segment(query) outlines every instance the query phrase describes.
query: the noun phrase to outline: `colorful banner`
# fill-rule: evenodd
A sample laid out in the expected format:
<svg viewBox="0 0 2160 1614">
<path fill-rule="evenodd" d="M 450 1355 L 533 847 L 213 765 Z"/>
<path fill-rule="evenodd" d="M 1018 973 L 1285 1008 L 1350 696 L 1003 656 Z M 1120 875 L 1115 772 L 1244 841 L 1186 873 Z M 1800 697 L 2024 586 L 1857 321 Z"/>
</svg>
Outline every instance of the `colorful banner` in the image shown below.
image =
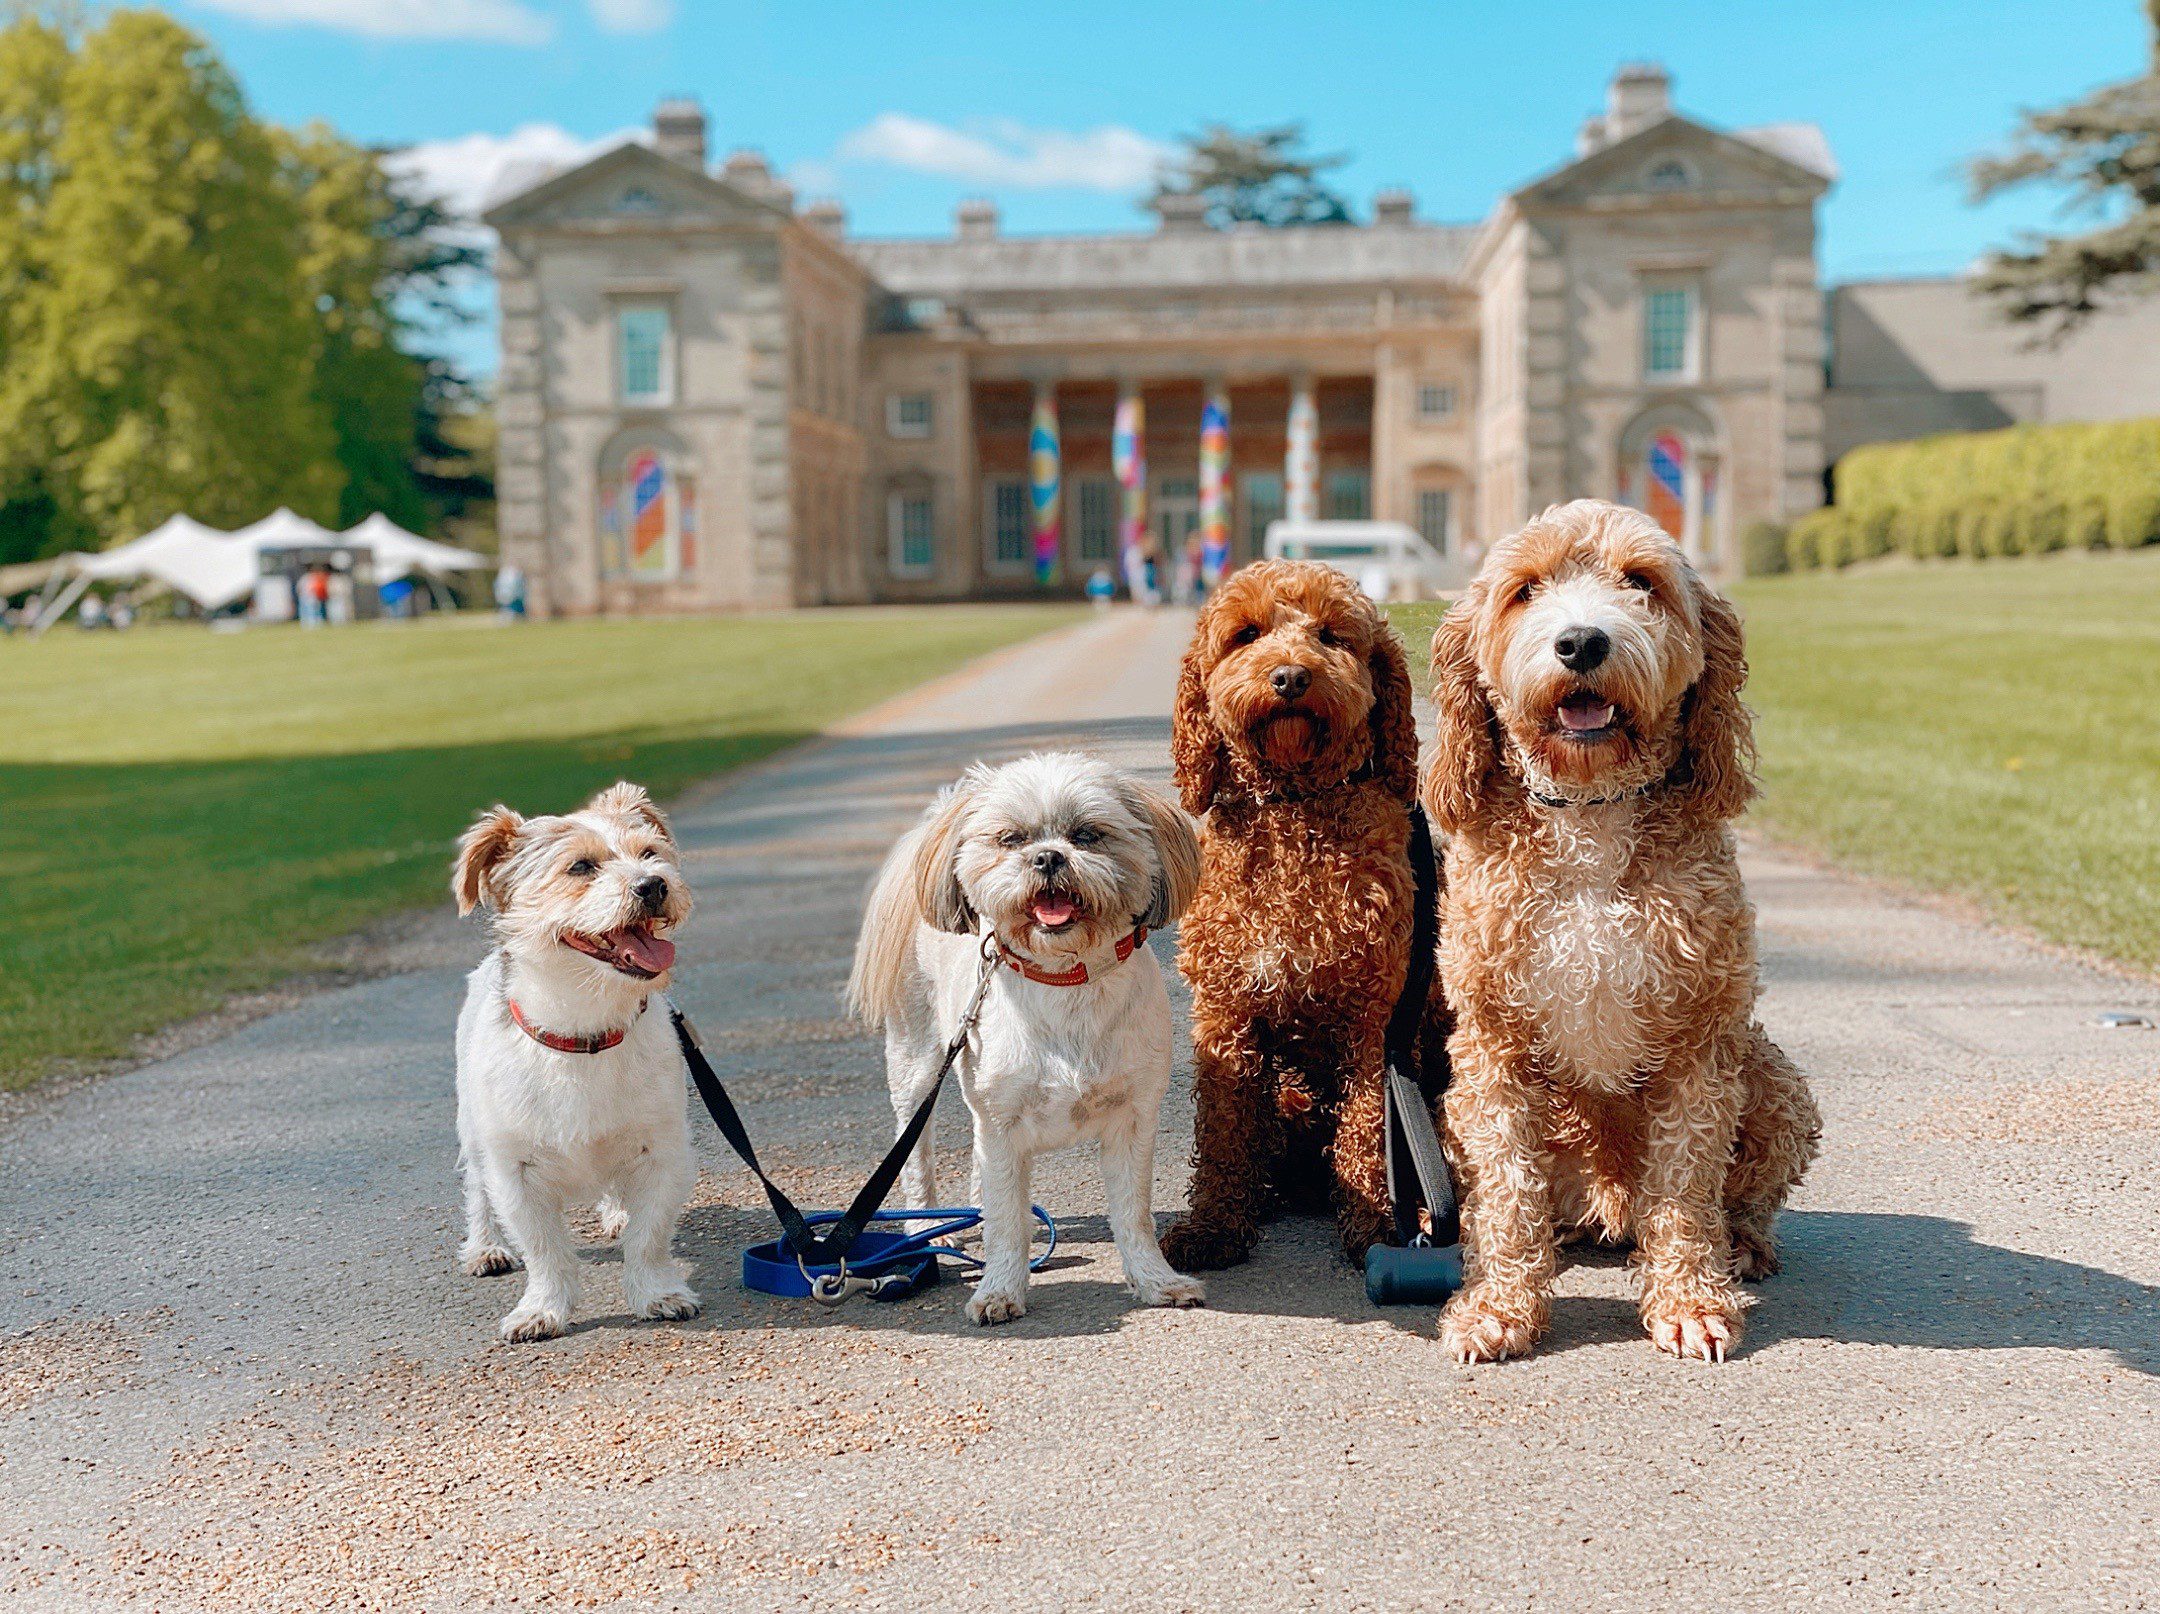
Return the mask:
<svg viewBox="0 0 2160 1614">
<path fill-rule="evenodd" d="M 1030 468 L 1035 577 L 1039 585 L 1049 585 L 1055 574 L 1060 551 L 1060 442 L 1054 390 L 1046 386 L 1037 389 L 1029 440 Z"/>
<path fill-rule="evenodd" d="M 1313 521 L 1318 515 L 1318 414 L 1312 386 L 1309 381 L 1294 382 L 1288 416 L 1285 473 L 1286 516 L 1293 521 Z"/>
<path fill-rule="evenodd" d="M 665 578 L 672 572 L 668 541 L 668 520 L 665 464 L 657 452 L 642 448 L 632 455 L 625 469 L 628 509 L 628 568 L 630 575 Z"/>
<path fill-rule="evenodd" d="M 1686 522 L 1686 485 L 1687 443 L 1679 433 L 1670 429 L 1657 432 L 1652 438 L 1646 454 L 1647 486 L 1643 509 L 1677 540 L 1684 537 Z"/>
<path fill-rule="evenodd" d="M 1146 502 L 1145 415 L 1143 400 L 1136 390 L 1120 395 L 1114 421 L 1112 441 L 1113 472 L 1122 492 L 1120 529 L 1121 563 L 1133 598 L 1149 598 L 1153 592 L 1147 583 L 1145 565 L 1147 540 Z"/>
<path fill-rule="evenodd" d="M 1201 542 L 1201 576 L 1203 584 L 1211 589 L 1228 569 L 1230 549 L 1229 499 L 1228 494 L 1230 452 L 1228 395 L 1222 388 L 1210 388 L 1203 407 L 1199 449 L 1199 519 Z"/>
</svg>

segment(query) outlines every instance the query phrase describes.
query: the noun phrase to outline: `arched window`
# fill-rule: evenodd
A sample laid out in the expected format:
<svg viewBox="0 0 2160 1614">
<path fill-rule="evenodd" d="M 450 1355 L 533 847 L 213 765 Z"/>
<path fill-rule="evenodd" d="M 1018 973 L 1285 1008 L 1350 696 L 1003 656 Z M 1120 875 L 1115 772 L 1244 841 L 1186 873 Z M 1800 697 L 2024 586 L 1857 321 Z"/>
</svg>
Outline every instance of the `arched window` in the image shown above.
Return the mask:
<svg viewBox="0 0 2160 1614">
<path fill-rule="evenodd" d="M 612 578 L 656 582 L 670 581 L 696 568 L 697 511 L 695 477 L 686 467 L 684 455 L 673 442 L 642 436 L 615 444 L 602 456 L 599 483 L 602 574 Z"/>
<path fill-rule="evenodd" d="M 1694 170 L 1685 160 L 1678 157 L 1666 157 L 1654 161 L 1645 173 L 1644 181 L 1648 189 L 1664 191 L 1686 190 L 1693 187 L 1695 180 Z"/>
<path fill-rule="evenodd" d="M 1641 415 L 1622 433 L 1619 443 L 1619 501 L 1646 512 L 1677 540 L 1692 560 L 1707 562 L 1720 546 L 1719 476 L 1721 461 L 1716 430 L 1702 414 L 1688 406 L 1665 405 Z"/>
</svg>

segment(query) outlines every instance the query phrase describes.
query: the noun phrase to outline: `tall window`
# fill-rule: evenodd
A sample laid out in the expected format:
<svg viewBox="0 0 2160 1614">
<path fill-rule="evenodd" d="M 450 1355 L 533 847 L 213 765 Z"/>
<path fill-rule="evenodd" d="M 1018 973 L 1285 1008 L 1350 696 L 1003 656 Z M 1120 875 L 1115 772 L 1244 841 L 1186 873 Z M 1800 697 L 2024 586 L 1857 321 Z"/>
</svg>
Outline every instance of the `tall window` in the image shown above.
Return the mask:
<svg viewBox="0 0 2160 1614">
<path fill-rule="evenodd" d="M 993 570 L 1017 570 L 1028 565 L 1031 549 L 1030 497 L 1027 482 L 1016 478 L 996 478 L 990 484 L 986 512 L 989 524 L 987 561 Z"/>
<path fill-rule="evenodd" d="M 1646 378 L 1657 380 L 1692 380 L 1696 373 L 1696 298 L 1693 286 L 1669 283 L 1648 285 L 1643 293 L 1644 371 Z"/>
<path fill-rule="evenodd" d="M 1108 562 L 1114 554 L 1117 517 L 1117 487 L 1112 481 L 1100 477 L 1079 481 L 1076 489 L 1078 552 L 1081 562 Z"/>
<path fill-rule="evenodd" d="M 664 405 L 672 401 L 673 385 L 670 309 L 660 304 L 640 304 L 623 306 L 617 312 L 620 397 L 625 404 Z"/>
<path fill-rule="evenodd" d="M 1457 391 L 1454 386 L 1443 383 L 1428 382 L 1420 384 L 1417 394 L 1417 410 L 1420 420 L 1438 422 L 1453 419 L 1457 409 Z"/>
<path fill-rule="evenodd" d="M 934 512 L 932 499 L 928 490 L 903 490 L 891 494 L 888 507 L 889 564 L 892 571 L 897 576 L 921 577 L 930 575 L 934 568 Z"/>
<path fill-rule="evenodd" d="M 1420 535 L 1440 553 L 1448 554 L 1452 546 L 1453 494 L 1450 489 L 1421 489 L 1416 496 L 1417 527 Z"/>
<path fill-rule="evenodd" d="M 1285 512 L 1284 480 L 1278 472 L 1252 472 L 1243 477 L 1242 498 L 1247 558 L 1257 558 L 1263 553 L 1265 537 L 1269 525 L 1282 518 Z"/>
<path fill-rule="evenodd" d="M 1332 520 L 1361 520 L 1367 518 L 1369 509 L 1369 473 L 1363 470 L 1343 470 L 1330 473 L 1326 479 L 1325 496 L 1325 516 Z"/>
<path fill-rule="evenodd" d="M 931 395 L 926 393 L 892 394 L 887 399 L 887 433 L 894 438 L 929 438 L 933 433 L 933 403 Z"/>
</svg>

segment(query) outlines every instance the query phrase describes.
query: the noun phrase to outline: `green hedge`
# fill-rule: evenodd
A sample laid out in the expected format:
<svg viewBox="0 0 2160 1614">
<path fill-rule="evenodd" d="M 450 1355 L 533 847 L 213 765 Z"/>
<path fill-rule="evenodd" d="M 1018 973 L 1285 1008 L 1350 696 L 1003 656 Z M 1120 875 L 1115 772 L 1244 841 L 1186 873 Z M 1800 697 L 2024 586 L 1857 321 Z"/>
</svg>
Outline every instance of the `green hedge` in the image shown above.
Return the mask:
<svg viewBox="0 0 2160 1614">
<path fill-rule="evenodd" d="M 1863 447 L 1848 454 L 1836 468 L 1834 505 L 1796 521 L 1786 537 L 1786 560 L 1795 568 L 1837 566 L 1895 551 L 1921 558 L 2038 554 L 2069 548 L 2130 548 L 2160 542 L 2160 419 L 2116 422 L 2036 425 Z"/>
</svg>

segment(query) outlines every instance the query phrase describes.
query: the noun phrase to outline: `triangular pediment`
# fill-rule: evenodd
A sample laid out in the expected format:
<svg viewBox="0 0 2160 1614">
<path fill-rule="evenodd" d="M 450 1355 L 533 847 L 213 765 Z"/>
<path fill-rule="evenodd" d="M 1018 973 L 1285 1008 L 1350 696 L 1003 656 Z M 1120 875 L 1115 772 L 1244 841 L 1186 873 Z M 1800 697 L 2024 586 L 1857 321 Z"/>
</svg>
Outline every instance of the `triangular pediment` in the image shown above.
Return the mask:
<svg viewBox="0 0 2160 1614">
<path fill-rule="evenodd" d="M 1829 188 L 1829 177 L 1748 139 L 1672 114 L 1641 130 L 1548 173 L 1513 193 L 1526 206 L 1707 201 L 1742 204 L 1751 199 L 1789 199 L 1799 192 L 1817 196 Z"/>
<path fill-rule="evenodd" d="M 787 216 L 781 209 L 731 184 L 666 157 L 641 144 L 626 142 L 575 166 L 547 176 L 489 207 L 482 217 L 493 226 L 611 221 L 654 225 L 775 224 Z"/>
</svg>

